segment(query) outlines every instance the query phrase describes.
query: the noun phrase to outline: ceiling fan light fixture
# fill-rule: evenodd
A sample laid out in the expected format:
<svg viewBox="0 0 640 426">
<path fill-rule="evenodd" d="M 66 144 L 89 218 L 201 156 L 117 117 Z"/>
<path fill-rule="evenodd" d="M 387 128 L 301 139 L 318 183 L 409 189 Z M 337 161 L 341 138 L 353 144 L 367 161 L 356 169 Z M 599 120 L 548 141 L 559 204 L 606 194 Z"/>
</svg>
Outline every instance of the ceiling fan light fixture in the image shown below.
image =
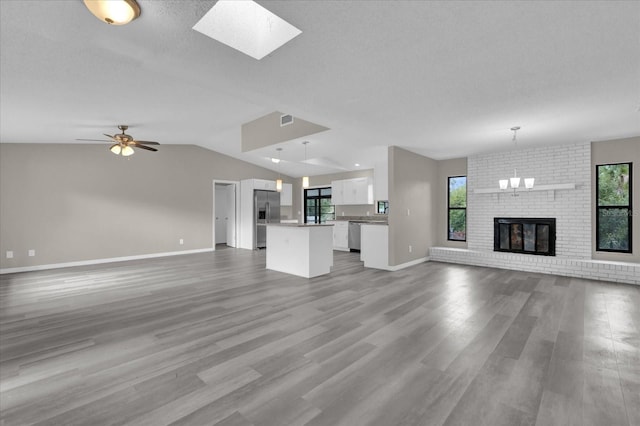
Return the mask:
<svg viewBox="0 0 640 426">
<path fill-rule="evenodd" d="M 122 150 L 122 146 L 121 148 L 120 144 L 114 144 L 110 149 L 110 151 L 116 155 L 120 155 L 120 154 Z"/>
<path fill-rule="evenodd" d="M 85 5 L 93 15 L 102 21 L 112 25 L 124 25 L 134 20 L 140 16 L 141 10 L 139 6 L 135 0 L 84 0 Z"/>
<path fill-rule="evenodd" d="M 134 154 L 135 152 L 132 147 L 127 145 L 128 146 L 124 146 L 122 149 L 121 155 L 124 156 L 130 156 Z"/>
</svg>

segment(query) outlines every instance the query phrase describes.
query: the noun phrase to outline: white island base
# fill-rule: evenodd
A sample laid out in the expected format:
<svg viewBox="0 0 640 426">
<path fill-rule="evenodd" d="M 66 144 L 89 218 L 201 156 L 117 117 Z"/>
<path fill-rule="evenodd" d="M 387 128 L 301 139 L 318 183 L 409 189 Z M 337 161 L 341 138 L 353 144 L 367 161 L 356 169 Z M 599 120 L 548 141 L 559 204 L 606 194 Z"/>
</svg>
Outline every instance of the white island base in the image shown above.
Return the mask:
<svg viewBox="0 0 640 426">
<path fill-rule="evenodd" d="M 361 224 L 361 259 L 364 263 L 364 267 L 387 270 L 393 270 L 389 267 L 388 254 L 388 225 Z"/>
<path fill-rule="evenodd" d="M 300 224 L 267 224 L 266 268 L 273 270 L 307 278 L 328 274 L 333 264 L 333 225 L 317 224 L 312 225 Z"/>
</svg>

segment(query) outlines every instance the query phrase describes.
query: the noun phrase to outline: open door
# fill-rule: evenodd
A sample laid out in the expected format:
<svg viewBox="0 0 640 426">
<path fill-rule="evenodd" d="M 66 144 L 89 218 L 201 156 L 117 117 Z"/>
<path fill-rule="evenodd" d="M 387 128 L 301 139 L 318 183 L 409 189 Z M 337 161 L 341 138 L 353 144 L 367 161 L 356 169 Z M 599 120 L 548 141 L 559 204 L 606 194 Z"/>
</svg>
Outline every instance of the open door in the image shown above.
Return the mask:
<svg viewBox="0 0 640 426">
<path fill-rule="evenodd" d="M 231 247 L 236 247 L 236 219 L 236 185 L 232 184 L 228 184 L 226 188 L 226 215 L 225 213 L 226 221 L 226 244 Z"/>
<path fill-rule="evenodd" d="M 215 184 L 215 209 L 214 213 L 215 219 L 214 218 L 215 234 L 215 244 L 224 244 L 228 243 L 227 226 L 228 219 L 227 214 L 227 205 L 228 201 L 227 192 L 227 185 L 221 184 Z"/>
<path fill-rule="evenodd" d="M 214 245 L 219 244 L 225 244 L 230 247 L 237 247 L 238 200 L 236 199 L 237 189 L 239 182 L 214 180 L 213 197 L 213 233 L 212 237 Z"/>
</svg>

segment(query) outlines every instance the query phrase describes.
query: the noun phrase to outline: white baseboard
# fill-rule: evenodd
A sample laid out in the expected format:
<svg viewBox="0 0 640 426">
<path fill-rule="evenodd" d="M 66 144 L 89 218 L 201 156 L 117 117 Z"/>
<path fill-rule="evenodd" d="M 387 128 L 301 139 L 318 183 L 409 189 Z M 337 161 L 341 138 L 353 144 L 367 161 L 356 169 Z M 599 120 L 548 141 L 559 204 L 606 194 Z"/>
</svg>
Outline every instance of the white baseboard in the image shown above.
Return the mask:
<svg viewBox="0 0 640 426">
<path fill-rule="evenodd" d="M 384 268 L 384 270 L 392 271 L 396 271 L 412 266 L 429 261 L 429 257 L 424 257 L 422 258 L 416 259 L 402 264 L 391 266 L 386 267 L 388 268 Z"/>
<path fill-rule="evenodd" d="M 0 275 L 3 274 L 35 271 L 80 266 L 92 265 L 125 261 L 146 259 L 179 255 L 192 254 L 198 253 L 211 252 L 215 250 L 215 248 L 208 248 L 204 249 L 199 249 L 180 251 L 139 255 L 110 258 L 96 259 L 80 261 L 52 264 L 10 268 L 4 268 L 0 269 Z"/>
</svg>

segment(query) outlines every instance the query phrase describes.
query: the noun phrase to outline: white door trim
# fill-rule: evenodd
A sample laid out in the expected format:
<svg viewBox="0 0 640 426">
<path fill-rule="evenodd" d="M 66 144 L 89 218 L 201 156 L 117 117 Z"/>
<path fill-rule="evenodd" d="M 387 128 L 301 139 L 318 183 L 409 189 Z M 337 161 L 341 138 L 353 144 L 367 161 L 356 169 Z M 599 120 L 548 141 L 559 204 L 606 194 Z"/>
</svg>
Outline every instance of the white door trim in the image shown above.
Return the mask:
<svg viewBox="0 0 640 426">
<path fill-rule="evenodd" d="M 215 217 L 216 219 L 215 210 L 215 188 L 216 184 L 233 185 L 235 186 L 235 224 L 234 228 L 235 238 L 234 237 L 235 244 L 233 247 L 238 247 L 239 236 L 240 210 L 238 195 L 240 190 L 240 181 L 220 180 L 214 178 L 212 188 L 212 247 L 215 251 L 215 240 L 216 242 L 215 233 Z"/>
</svg>

